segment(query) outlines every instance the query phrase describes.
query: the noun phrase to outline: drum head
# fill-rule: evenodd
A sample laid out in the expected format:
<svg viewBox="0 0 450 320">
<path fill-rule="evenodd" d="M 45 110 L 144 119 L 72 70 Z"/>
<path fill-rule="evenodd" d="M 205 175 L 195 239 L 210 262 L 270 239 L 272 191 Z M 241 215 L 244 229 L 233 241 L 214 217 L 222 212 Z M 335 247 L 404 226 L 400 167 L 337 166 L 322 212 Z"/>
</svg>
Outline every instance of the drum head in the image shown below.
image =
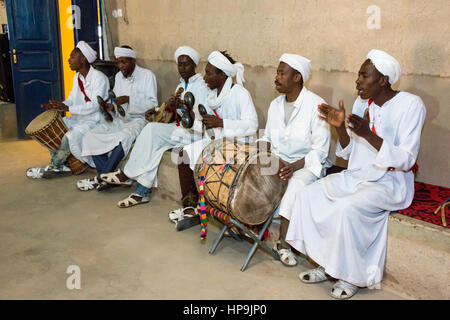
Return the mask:
<svg viewBox="0 0 450 320">
<path fill-rule="evenodd" d="M 245 165 L 242 166 L 236 176 L 230 189 L 228 204 L 230 214 L 238 220 L 249 225 L 258 225 L 264 223 L 277 208 L 287 188 L 288 182 L 280 179 L 278 173 L 281 164 L 278 157 L 270 153 L 258 153 L 249 157 Z"/>
<path fill-rule="evenodd" d="M 30 135 L 45 128 L 52 123 L 54 119 L 58 116 L 59 112 L 56 110 L 47 110 L 39 115 L 31 121 L 27 127 L 26 126 L 25 133 L 29 135 Z"/>
</svg>

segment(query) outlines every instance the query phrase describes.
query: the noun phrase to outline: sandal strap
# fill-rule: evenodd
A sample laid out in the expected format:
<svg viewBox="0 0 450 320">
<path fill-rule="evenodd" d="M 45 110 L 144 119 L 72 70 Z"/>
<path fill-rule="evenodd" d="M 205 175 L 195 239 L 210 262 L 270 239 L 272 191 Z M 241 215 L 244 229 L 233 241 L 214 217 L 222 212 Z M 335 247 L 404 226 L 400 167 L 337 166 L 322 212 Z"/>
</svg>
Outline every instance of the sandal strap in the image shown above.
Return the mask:
<svg viewBox="0 0 450 320">
<path fill-rule="evenodd" d="M 169 212 L 169 220 L 175 223 L 180 220 L 181 220 L 184 214 L 184 210 L 185 209 L 181 208 Z"/>
<path fill-rule="evenodd" d="M 358 288 L 358 287 L 354 285 L 343 280 L 340 280 L 336 282 L 331 291 L 331 295 L 336 298 L 339 299 L 347 299 L 353 296 L 357 292 Z M 343 293 L 345 293 L 345 296 L 343 296 Z"/>
<path fill-rule="evenodd" d="M 48 171 L 49 166 L 45 166 L 47 167 L 36 167 L 27 169 L 27 171 L 26 173 L 27 177 L 37 179 L 42 178 L 43 174 L 47 169 Z"/>
<path fill-rule="evenodd" d="M 140 195 L 136 193 L 132 193 L 126 198 L 118 202 L 117 205 L 122 208 L 130 207 L 135 205 L 137 204 L 149 202 L 149 198 L 147 197 L 143 197 Z M 132 196 L 136 196 L 141 198 L 141 200 L 139 201 L 135 200 Z M 124 204 L 124 206 L 120 205 L 123 204 Z"/>
<path fill-rule="evenodd" d="M 100 175 L 101 180 L 102 180 L 110 184 L 120 185 L 124 184 L 128 184 L 129 186 L 129 178 L 127 181 L 121 182 L 119 178 L 116 176 L 122 173 L 121 169 L 119 169 L 114 172 L 107 173 L 103 174 Z"/>
<path fill-rule="evenodd" d="M 311 269 L 307 271 L 300 274 L 300 277 L 301 281 L 308 283 L 315 283 L 324 281 L 328 278 L 327 277 L 324 270 L 320 267 L 312 269 Z M 307 275 L 309 276 L 309 279 L 305 279 L 306 274 Z"/>
<path fill-rule="evenodd" d="M 78 181 L 77 184 L 78 189 L 82 190 L 83 191 L 91 190 L 97 187 L 99 183 L 96 176 L 92 179 L 83 179 Z"/>
</svg>

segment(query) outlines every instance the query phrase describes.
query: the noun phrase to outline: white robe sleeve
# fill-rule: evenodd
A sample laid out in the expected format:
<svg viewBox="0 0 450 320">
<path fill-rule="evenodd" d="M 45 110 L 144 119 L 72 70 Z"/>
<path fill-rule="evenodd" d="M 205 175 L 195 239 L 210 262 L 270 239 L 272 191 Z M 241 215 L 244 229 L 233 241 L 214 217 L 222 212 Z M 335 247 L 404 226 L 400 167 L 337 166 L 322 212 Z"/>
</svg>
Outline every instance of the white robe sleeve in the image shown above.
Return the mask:
<svg viewBox="0 0 450 320">
<path fill-rule="evenodd" d="M 223 133 L 224 137 L 237 137 L 250 136 L 256 133 L 258 126 L 258 121 L 256 111 L 250 94 L 247 91 L 246 94 L 241 94 L 239 104 L 241 109 L 240 116 L 240 120 L 223 119 Z"/>
<path fill-rule="evenodd" d="M 420 137 L 426 114 L 426 110 L 422 101 L 419 97 L 412 104 L 405 113 L 400 122 L 398 130 L 399 136 L 398 143 L 396 144 L 391 141 L 384 139 L 376 158 L 374 164 L 382 168 L 387 168 L 391 167 L 405 171 L 410 170 L 414 165 L 416 161 L 420 145 Z"/>
<path fill-rule="evenodd" d="M 313 112 L 311 126 L 311 142 L 312 149 L 306 154 L 305 159 L 305 168 L 309 169 L 312 173 L 318 177 L 320 177 L 322 172 L 323 166 L 327 158 L 329 150 L 331 138 L 330 129 L 328 123 L 318 118 L 318 112 L 316 107 Z"/>
<path fill-rule="evenodd" d="M 99 111 L 99 105 L 97 101 L 97 96 L 102 96 L 105 100 L 109 88 L 109 84 L 107 76 L 101 77 L 102 76 L 97 76 L 92 78 L 92 97 L 89 97 L 91 101 L 78 105 L 73 105 L 69 106 L 69 112 L 74 115 L 87 115 L 92 114 Z M 74 84 L 74 89 L 77 85 L 79 84 Z M 69 98 L 70 101 L 70 95 Z"/>
<path fill-rule="evenodd" d="M 73 105 L 74 97 L 74 90 L 76 90 L 76 86 L 78 86 L 77 81 L 76 83 L 77 75 L 76 73 L 73 79 L 73 83 L 72 88 L 69 94 L 69 97 L 64 101 L 62 102 L 66 105 L 69 106 L 69 107 Z"/>
<path fill-rule="evenodd" d="M 345 148 L 342 148 L 342 147 L 340 143 L 338 139 L 338 141 L 336 149 L 336 156 L 337 156 L 344 159 L 345 160 L 349 160 L 350 155 L 352 150 L 354 141 L 353 140 L 351 137 L 352 136 L 348 129 L 347 132 L 348 133 L 350 138 L 349 143 Z"/>
<path fill-rule="evenodd" d="M 266 124 L 263 135 L 262 137 L 256 140 L 256 142 L 264 141 L 268 142 L 272 144 L 271 133 L 272 126 L 271 123 L 272 117 L 271 113 L 272 107 L 273 102 L 272 102 L 269 108 L 268 113 Z"/>
<path fill-rule="evenodd" d="M 143 114 L 150 109 L 158 106 L 157 93 L 157 84 L 155 75 L 151 72 L 145 72 L 143 84 L 139 84 L 132 94 L 129 98 L 129 102 L 128 111 L 131 114 Z"/>
</svg>

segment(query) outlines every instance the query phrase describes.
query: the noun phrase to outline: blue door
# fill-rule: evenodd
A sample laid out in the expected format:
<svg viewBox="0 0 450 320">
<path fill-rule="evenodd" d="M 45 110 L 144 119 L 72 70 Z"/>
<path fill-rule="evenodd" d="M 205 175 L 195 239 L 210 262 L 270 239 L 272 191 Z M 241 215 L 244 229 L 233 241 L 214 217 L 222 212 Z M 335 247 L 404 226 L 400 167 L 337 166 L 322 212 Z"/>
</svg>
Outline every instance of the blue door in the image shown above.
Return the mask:
<svg viewBox="0 0 450 320">
<path fill-rule="evenodd" d="M 63 100 L 62 91 L 62 83 L 58 9 L 57 0 L 6 0 L 6 5 L 10 42 L 11 60 L 16 104 L 18 135 L 20 139 L 26 136 L 24 129 L 36 116 L 44 111 L 39 106 L 43 103 L 47 103 L 50 99 Z"/>
<path fill-rule="evenodd" d="M 76 16 L 75 19 L 79 18 L 81 21 L 75 21 L 74 35 L 75 43 L 78 43 L 78 41 L 82 40 L 88 43 L 99 54 L 98 24 L 98 13 L 97 0 L 72 0 L 72 5 L 78 7 L 79 16 Z"/>
</svg>

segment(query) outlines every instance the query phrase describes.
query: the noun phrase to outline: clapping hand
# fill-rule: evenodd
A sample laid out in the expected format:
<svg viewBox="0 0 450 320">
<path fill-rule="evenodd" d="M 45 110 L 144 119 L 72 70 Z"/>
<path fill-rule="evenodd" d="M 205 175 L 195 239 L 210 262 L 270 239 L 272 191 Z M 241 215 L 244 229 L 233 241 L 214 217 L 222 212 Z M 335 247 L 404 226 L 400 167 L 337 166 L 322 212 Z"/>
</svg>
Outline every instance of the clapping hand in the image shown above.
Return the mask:
<svg viewBox="0 0 450 320">
<path fill-rule="evenodd" d="M 363 137 L 367 137 L 371 134 L 370 125 L 369 109 L 367 108 L 364 113 L 364 114 L 363 118 L 360 117 L 354 114 L 349 114 L 346 120 L 347 125 L 353 132 L 359 136 Z"/>
<path fill-rule="evenodd" d="M 343 100 L 339 100 L 339 109 L 336 109 L 326 104 L 320 104 L 318 107 L 319 114 L 319 118 L 323 120 L 328 122 L 331 125 L 335 127 L 340 127 L 344 124 L 345 120 L 345 112 Z"/>
</svg>

